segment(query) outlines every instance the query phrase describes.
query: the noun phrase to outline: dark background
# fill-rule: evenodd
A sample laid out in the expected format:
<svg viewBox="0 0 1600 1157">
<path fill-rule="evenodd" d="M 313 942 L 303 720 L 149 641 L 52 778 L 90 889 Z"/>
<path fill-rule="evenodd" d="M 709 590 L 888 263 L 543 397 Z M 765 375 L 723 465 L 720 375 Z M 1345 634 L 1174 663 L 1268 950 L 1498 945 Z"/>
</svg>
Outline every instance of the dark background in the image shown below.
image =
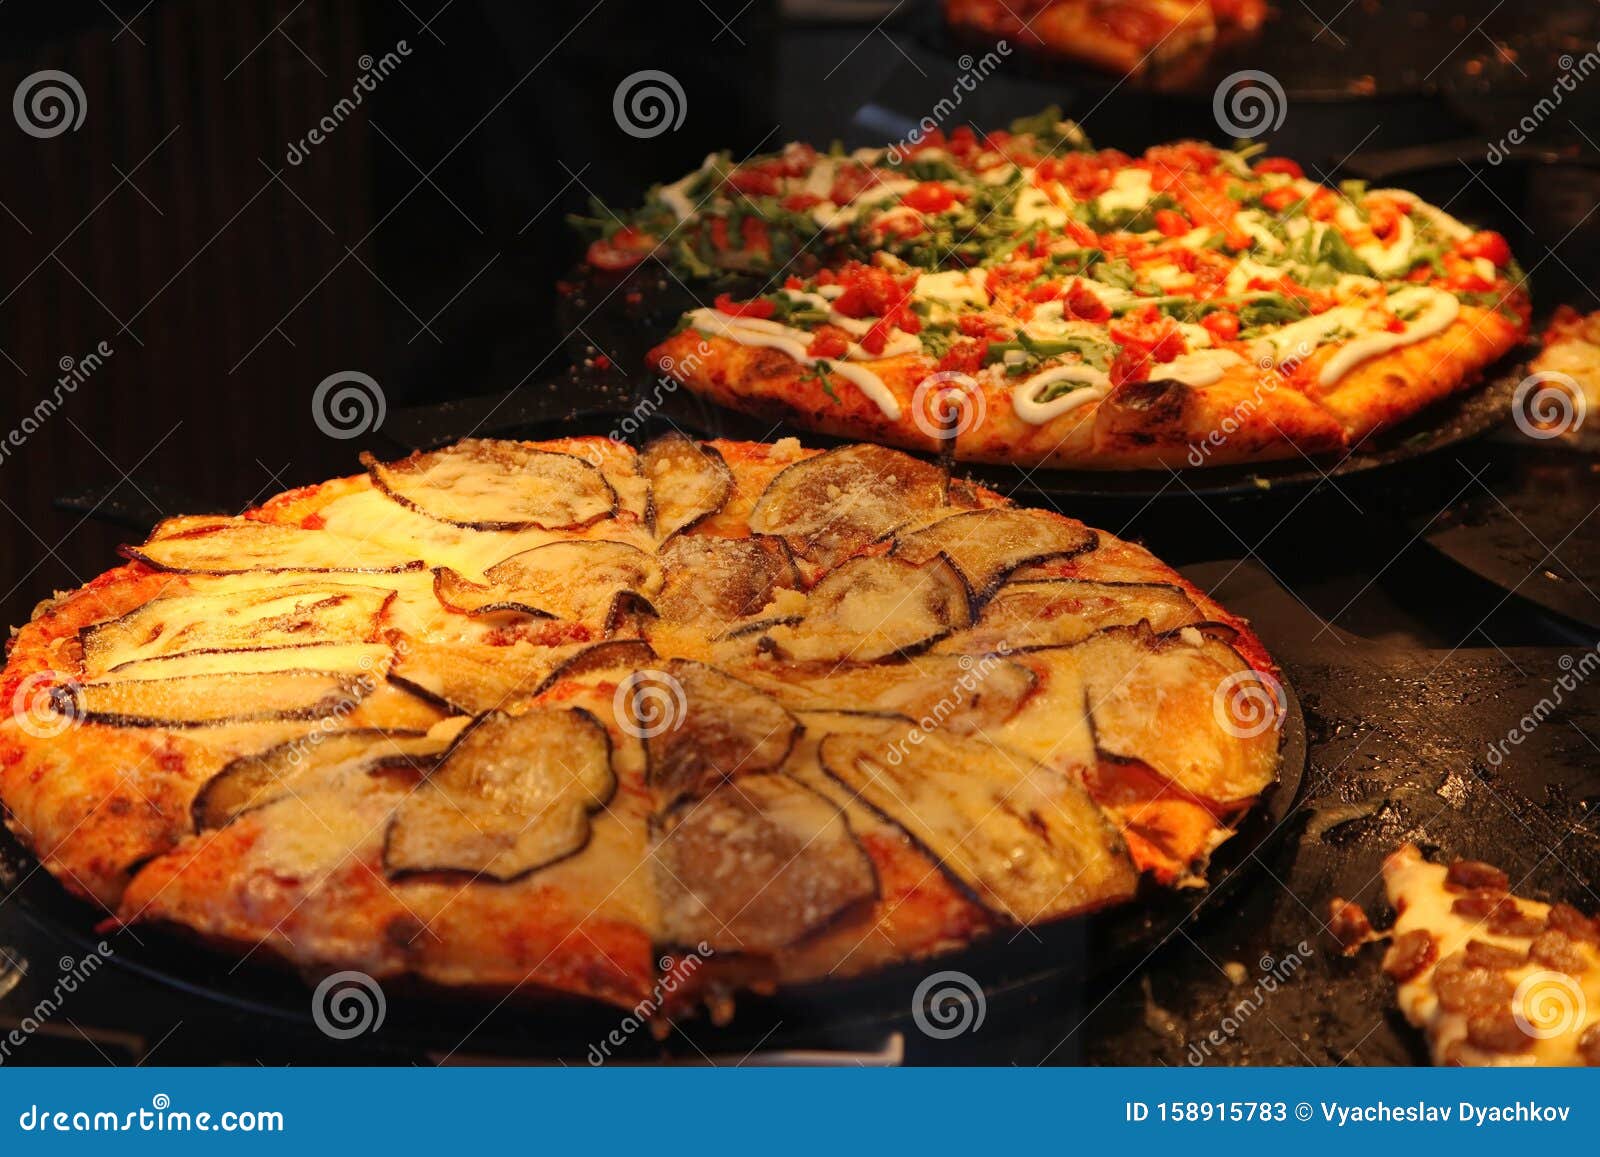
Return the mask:
<svg viewBox="0 0 1600 1157">
<path fill-rule="evenodd" d="M 194 0 L 12 0 L 0 5 L 0 97 L 39 69 L 63 69 L 83 85 L 88 109 L 78 130 L 37 140 L 0 115 L 0 436 L 53 391 L 63 358 L 80 361 L 104 341 L 114 352 L 0 467 L 0 615 L 21 623 L 38 599 L 100 573 L 134 531 L 108 524 L 93 498 L 65 511 L 56 501 L 112 483 L 164 510 L 238 510 L 279 490 L 351 470 L 357 449 L 396 450 L 381 429 L 351 442 L 325 436 L 312 418 L 311 393 L 328 374 L 355 369 L 379 381 L 389 409 L 558 382 L 575 344 L 557 322 L 556 284 L 582 251 L 563 219 L 593 198 L 622 207 L 723 147 L 741 156 L 795 139 L 863 145 L 894 139 L 950 92 L 963 65 L 922 2 L 834 5 L 853 21 L 798 19 L 771 0 L 203 3 Z M 1311 801 L 1243 898 L 1117 981 L 1046 1012 L 998 1011 L 988 1033 L 934 1059 L 1177 1062 L 1235 992 L 1222 967 L 1319 934 L 1330 889 L 1374 895 L 1373 864 L 1401 837 L 1504 860 L 1535 889 L 1593 907 L 1600 846 L 1593 813 L 1594 693 L 1542 730 L 1540 779 L 1511 783 L 1482 764 L 1483 747 L 1546 692 L 1559 655 L 1593 643 L 1595 632 L 1470 575 L 1418 537 L 1428 518 L 1463 495 L 1498 504 L 1496 465 L 1526 449 L 1496 444 L 1407 472 L 1273 502 L 1063 506 L 1181 562 L 1246 559 L 1253 586 L 1238 595 L 1302 692 L 1312 729 Z M 1533 277 L 1541 312 L 1563 299 L 1594 310 L 1594 188 L 1581 165 L 1485 167 L 1482 156 L 1600 36 L 1596 4 L 1283 2 L 1267 40 L 1218 66 L 1264 68 L 1283 82 L 1290 103 L 1273 145 L 1321 176 L 1358 172 L 1393 150 L 1447 145 L 1413 181 L 1431 199 L 1506 231 Z M 1212 115 L 1213 76 L 1175 93 L 1013 59 L 964 98 L 959 117 L 989 127 L 1057 102 L 1101 144 L 1130 150 L 1186 134 L 1226 142 Z M 1384 1018 L 1375 962 L 1338 962 L 1321 941 L 1309 982 L 1230 1041 L 1220 1060 L 1415 1060 L 1414 1039 Z M 160 988 L 98 986 L 82 1016 L 102 1027 L 145 1010 L 129 1060 L 160 1046 L 159 1060 L 346 1058 L 314 1034 L 273 1043 Z M 670 72 L 687 97 L 681 127 L 645 141 L 623 132 L 611 111 L 618 83 L 643 68 Z M 1579 161 L 1600 154 L 1600 80 L 1588 79 L 1536 130 L 1532 152 Z M 404 39 L 411 55 L 300 165 L 286 154 L 353 87 L 364 55 L 380 57 Z M 1530 579 L 1596 534 L 1586 490 L 1573 515 L 1526 543 Z M 1 913 L 0 934 L 50 966 L 57 946 Z M 1350 634 L 1318 634 L 1319 617 Z"/>
</svg>

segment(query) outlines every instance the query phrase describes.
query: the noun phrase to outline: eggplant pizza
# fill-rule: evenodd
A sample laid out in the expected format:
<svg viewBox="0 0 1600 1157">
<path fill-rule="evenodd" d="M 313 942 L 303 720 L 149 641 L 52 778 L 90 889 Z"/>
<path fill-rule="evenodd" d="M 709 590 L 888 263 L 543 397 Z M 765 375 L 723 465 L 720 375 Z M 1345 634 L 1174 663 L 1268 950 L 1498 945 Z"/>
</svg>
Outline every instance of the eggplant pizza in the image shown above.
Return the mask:
<svg viewBox="0 0 1600 1157">
<path fill-rule="evenodd" d="M 222 949 L 277 959 L 310 974 L 348 967 L 447 988 L 588 996 L 631 1008 L 652 991 L 663 954 L 690 948 L 706 958 L 678 999 L 864 972 L 1132 900 L 1143 876 L 1169 888 L 1202 883 L 1208 857 L 1276 776 L 1283 691 L 1250 629 L 1144 550 L 1058 514 L 1017 507 L 922 460 L 872 444 L 813 451 L 794 443 L 697 442 L 672 434 L 639 450 L 597 437 L 541 443 L 469 440 L 278 496 L 241 516 L 174 517 L 125 553 L 128 563 L 45 603 L 12 638 L 2 691 L 15 710 L 0 726 L 0 791 L 9 825 L 69 891 L 105 906 L 117 922 L 181 928 Z"/>
<path fill-rule="evenodd" d="M 958 460 L 1081 468 L 1225 465 L 1342 451 L 1472 384 L 1527 333 L 1529 310 L 1523 275 L 1500 234 L 1475 230 L 1407 191 L 1309 181 L 1293 161 L 1193 142 L 1157 147 L 1138 157 L 1092 147 L 1052 110 L 1001 133 L 933 132 L 912 147 L 823 153 L 803 145 L 738 163 L 721 153 L 681 180 L 654 188 L 641 210 L 587 223 L 602 232 L 589 247 L 590 266 L 612 272 L 653 258 L 686 282 L 742 277 L 742 288 L 705 297 L 650 354 L 659 369 L 720 404 L 829 434 L 921 450 L 952 449 Z"/>
</svg>

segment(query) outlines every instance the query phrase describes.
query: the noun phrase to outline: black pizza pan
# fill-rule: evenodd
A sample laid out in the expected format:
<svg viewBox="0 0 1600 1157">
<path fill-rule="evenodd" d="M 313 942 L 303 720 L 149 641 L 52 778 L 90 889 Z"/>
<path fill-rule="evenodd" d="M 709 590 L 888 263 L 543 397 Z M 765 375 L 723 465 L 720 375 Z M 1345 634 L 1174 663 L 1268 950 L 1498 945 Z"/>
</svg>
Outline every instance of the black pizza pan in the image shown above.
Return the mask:
<svg viewBox="0 0 1600 1157">
<path fill-rule="evenodd" d="M 664 1042 L 624 1025 L 621 1044 L 605 1045 L 604 1061 L 701 1061 L 761 1054 L 855 1054 L 896 1033 L 920 1046 L 941 1039 L 916 1030 L 923 1023 L 940 1027 L 932 990 L 918 986 L 953 985 L 997 1020 L 1049 1002 L 1057 1011 L 1078 1006 L 1096 983 L 1121 980 L 1253 874 L 1258 856 L 1291 828 L 1306 769 L 1307 729 L 1298 701 L 1287 687 L 1278 780 L 1213 858 L 1207 887 L 1179 892 L 1146 884 L 1134 901 L 1117 908 L 1038 929 L 1008 932 L 967 948 L 857 978 L 796 985 L 771 996 L 741 996 L 726 1025 L 699 1019 L 677 1025 Z M 260 959 L 233 960 L 158 928 L 98 932 L 104 911 L 70 896 L 8 830 L 0 827 L 0 906 L 13 905 L 30 921 L 87 955 L 103 937 L 112 943 L 114 965 L 241 1015 L 315 1026 L 311 986 Z M 406 989 L 386 982 L 384 1040 L 439 1062 L 471 1055 L 580 1064 L 626 1020 L 625 1011 L 578 999 L 549 1000 L 518 993 L 509 999 Z"/>
</svg>

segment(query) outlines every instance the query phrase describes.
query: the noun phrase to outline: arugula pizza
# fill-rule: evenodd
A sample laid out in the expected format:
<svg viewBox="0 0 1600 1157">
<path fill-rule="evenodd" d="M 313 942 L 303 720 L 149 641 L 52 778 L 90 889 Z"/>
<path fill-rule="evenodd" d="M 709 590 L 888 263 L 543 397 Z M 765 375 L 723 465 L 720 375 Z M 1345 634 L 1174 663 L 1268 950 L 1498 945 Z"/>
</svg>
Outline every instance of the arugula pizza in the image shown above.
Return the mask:
<svg viewBox="0 0 1600 1157">
<path fill-rule="evenodd" d="M 1293 161 L 1191 142 L 1152 148 L 1139 157 L 1092 147 L 1052 110 L 1001 133 L 935 132 L 912 148 L 823 154 L 802 145 L 737 165 L 719 156 L 682 180 L 653 190 L 643 210 L 613 220 L 589 250 L 592 265 L 613 270 L 651 258 L 704 285 L 735 273 L 760 282 L 706 297 L 650 355 L 664 371 L 714 402 L 818 431 L 984 462 L 1093 468 L 1218 465 L 1342 451 L 1464 388 L 1524 337 L 1530 316 L 1523 275 L 1500 234 L 1475 230 L 1405 190 L 1316 184 Z"/>
<path fill-rule="evenodd" d="M 1283 697 L 1270 660 L 1247 627 L 1141 548 L 1054 513 L 1017 507 L 918 459 L 884 447 L 698 442 L 674 434 L 638 450 L 597 437 L 537 443 L 470 440 L 278 496 L 240 516 L 174 517 L 125 553 L 130 562 L 43 604 L 12 639 L 0 691 L 14 710 L 0 725 L 0 791 L 8 825 L 72 893 L 106 907 L 117 922 L 182 929 L 219 948 L 319 974 L 346 969 L 471 992 L 559 994 L 636 1007 L 680 952 L 704 958 L 680 1004 L 757 986 L 853 975 L 1133 900 L 1142 877 L 1169 888 L 1201 883 L 1209 856 L 1276 777 Z"/>
</svg>

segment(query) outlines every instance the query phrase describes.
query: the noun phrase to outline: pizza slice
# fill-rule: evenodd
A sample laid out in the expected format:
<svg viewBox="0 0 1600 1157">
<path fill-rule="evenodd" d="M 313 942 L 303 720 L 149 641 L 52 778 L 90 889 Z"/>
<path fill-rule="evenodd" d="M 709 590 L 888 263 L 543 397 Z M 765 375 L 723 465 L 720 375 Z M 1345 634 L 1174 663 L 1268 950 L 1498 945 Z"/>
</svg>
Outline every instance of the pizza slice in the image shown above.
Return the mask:
<svg viewBox="0 0 1600 1157">
<path fill-rule="evenodd" d="M 1427 862 L 1415 846 L 1407 844 L 1386 859 L 1383 872 L 1387 896 L 1397 913 L 1382 969 L 1396 982 L 1398 1005 L 1409 1022 L 1424 1032 L 1435 1065 L 1600 1065 L 1600 922 L 1565 904 L 1547 904 L 1511 894 L 1509 877 L 1494 865 L 1458 859 L 1448 866 Z M 1359 930 L 1365 921 L 1343 901 L 1335 901 L 1335 926 L 1357 930 L 1351 941 L 1376 938 Z"/>
<path fill-rule="evenodd" d="M 1565 304 L 1556 309 L 1544 333 L 1541 352 L 1529 363 L 1531 387 L 1517 400 L 1522 409 L 1522 419 L 1536 435 L 1562 438 L 1569 443 L 1587 449 L 1600 449 L 1600 311 L 1585 316 Z"/>
</svg>

